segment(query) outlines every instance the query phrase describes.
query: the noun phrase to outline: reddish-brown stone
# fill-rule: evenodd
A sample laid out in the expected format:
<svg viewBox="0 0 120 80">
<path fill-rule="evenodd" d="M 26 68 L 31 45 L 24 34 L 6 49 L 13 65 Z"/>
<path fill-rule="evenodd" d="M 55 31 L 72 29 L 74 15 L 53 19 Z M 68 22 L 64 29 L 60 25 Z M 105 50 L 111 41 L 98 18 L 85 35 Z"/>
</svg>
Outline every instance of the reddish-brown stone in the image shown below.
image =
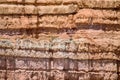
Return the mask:
<svg viewBox="0 0 120 80">
<path fill-rule="evenodd" d="M 120 0 L 0 0 L 0 80 L 119 80 L 120 78 L 120 21 L 120 10 L 119 12 L 120 5 Z"/>
</svg>

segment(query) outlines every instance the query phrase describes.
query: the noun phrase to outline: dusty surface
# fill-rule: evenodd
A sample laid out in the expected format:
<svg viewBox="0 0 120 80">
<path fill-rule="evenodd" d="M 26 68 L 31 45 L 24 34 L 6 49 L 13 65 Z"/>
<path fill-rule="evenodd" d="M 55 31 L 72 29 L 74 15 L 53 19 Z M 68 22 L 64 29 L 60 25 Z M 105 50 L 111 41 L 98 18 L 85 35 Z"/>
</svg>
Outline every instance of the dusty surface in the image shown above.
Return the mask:
<svg viewBox="0 0 120 80">
<path fill-rule="evenodd" d="M 120 80 L 120 0 L 0 0 L 0 80 Z"/>
</svg>

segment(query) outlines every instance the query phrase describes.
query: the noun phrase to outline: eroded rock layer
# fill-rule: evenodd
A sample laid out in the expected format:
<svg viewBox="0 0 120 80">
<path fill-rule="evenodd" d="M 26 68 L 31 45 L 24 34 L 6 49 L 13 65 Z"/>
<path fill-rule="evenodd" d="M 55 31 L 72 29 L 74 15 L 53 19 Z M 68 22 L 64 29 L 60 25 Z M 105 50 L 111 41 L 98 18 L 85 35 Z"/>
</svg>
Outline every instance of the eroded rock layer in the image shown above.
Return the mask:
<svg viewBox="0 0 120 80">
<path fill-rule="evenodd" d="M 120 0 L 0 0 L 0 80 L 120 80 Z"/>
</svg>

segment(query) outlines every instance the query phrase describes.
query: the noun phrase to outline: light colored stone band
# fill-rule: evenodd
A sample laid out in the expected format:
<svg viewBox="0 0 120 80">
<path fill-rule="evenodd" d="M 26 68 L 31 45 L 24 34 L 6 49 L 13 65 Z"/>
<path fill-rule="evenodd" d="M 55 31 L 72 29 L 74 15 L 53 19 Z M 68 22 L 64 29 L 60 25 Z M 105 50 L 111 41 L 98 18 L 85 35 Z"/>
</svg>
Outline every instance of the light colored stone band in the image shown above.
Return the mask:
<svg viewBox="0 0 120 80">
<path fill-rule="evenodd" d="M 71 5 L 73 4 L 67 5 L 63 5 L 49 6 L 37 6 L 37 7 L 33 5 L 24 5 L 26 6 L 22 5 L 14 5 L 0 4 L 0 14 L 37 14 L 41 15 L 48 14 L 66 14 L 75 13 L 77 10 L 77 5 Z"/>
<path fill-rule="evenodd" d="M 29 4 L 36 4 L 40 5 L 38 4 L 42 5 L 40 4 L 47 5 L 55 5 L 70 4 L 75 4 L 79 6 L 79 8 L 109 8 L 107 9 L 112 8 L 118 8 L 119 10 L 120 6 L 120 0 L 23 0 L 25 1 L 19 0 L 0 0 L 0 3 L 14 3 Z"/>
</svg>

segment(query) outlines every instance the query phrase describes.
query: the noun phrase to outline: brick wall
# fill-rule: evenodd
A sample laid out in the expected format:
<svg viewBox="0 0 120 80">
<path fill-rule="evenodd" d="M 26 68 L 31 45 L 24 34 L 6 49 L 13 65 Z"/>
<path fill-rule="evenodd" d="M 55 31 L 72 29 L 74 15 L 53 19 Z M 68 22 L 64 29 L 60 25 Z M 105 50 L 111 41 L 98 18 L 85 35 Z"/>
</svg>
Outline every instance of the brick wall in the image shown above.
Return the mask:
<svg viewBox="0 0 120 80">
<path fill-rule="evenodd" d="M 120 80 L 120 0 L 0 0 L 0 80 Z"/>
</svg>

